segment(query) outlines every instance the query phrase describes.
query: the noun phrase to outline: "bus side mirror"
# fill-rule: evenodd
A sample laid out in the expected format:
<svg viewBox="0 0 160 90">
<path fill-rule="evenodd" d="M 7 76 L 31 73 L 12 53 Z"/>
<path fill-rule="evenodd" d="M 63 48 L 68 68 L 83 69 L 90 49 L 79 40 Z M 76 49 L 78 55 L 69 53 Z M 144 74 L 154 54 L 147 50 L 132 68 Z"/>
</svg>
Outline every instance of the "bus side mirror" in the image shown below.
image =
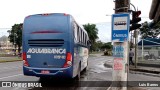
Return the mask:
<svg viewBox="0 0 160 90">
<path fill-rule="evenodd" d="M 89 39 L 87 42 L 88 47 L 89 46 L 91 46 L 91 41 Z"/>
</svg>

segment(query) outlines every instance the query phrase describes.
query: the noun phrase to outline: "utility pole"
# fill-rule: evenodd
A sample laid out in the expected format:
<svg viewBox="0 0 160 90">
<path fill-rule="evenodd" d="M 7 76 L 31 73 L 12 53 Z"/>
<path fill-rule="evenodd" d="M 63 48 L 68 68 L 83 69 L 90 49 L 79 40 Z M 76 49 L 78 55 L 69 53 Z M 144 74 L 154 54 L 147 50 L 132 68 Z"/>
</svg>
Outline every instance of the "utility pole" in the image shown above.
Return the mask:
<svg viewBox="0 0 160 90">
<path fill-rule="evenodd" d="M 115 13 L 123 13 L 128 12 L 128 11 L 130 7 L 129 8 L 130 0 L 114 0 L 115 4 Z"/>
<path fill-rule="evenodd" d="M 137 29 L 141 27 L 141 26 L 142 25 L 137 23 L 141 21 L 141 17 L 139 17 L 141 13 L 140 9 L 139 11 L 132 11 L 132 20 L 130 21 L 131 23 L 130 31 L 134 30 L 135 44 L 135 56 L 134 54 L 135 58 L 134 57 L 135 61 L 135 69 L 137 66 L 137 41 L 138 33 Z M 133 3 L 132 6 L 134 7 Z"/>
<path fill-rule="evenodd" d="M 128 72 L 129 67 L 128 62 L 129 55 L 128 57 L 129 52 L 128 52 L 129 50 L 129 34 L 128 34 L 128 36 L 126 36 L 124 40 L 120 41 L 113 41 L 113 37 L 114 38 L 118 37 L 113 33 L 113 31 L 117 32 L 114 30 L 120 30 L 125 31 L 129 33 L 129 25 L 128 24 L 130 23 L 130 19 L 129 16 L 128 11 L 130 8 L 130 0 L 114 0 L 115 4 L 115 15 L 114 13 L 115 17 L 117 15 L 126 15 L 125 17 L 123 16 L 117 17 L 113 19 L 113 15 L 112 18 L 112 28 L 116 28 L 117 29 L 112 29 L 112 32 L 113 36 L 112 34 L 113 48 L 113 55 L 114 59 L 113 68 L 113 72 L 112 76 L 113 78 L 112 82 L 113 81 L 111 86 L 111 90 L 127 90 L 127 86 Z M 126 26 L 126 29 L 122 30 L 121 27 L 121 25 L 119 25 L 123 22 L 127 24 L 123 25 Z M 116 27 L 119 26 L 120 26 L 120 27 Z M 127 35 L 127 34 L 124 34 L 126 35 Z"/>
<path fill-rule="evenodd" d="M 134 44 L 133 39 L 133 33 L 131 31 L 131 35 L 130 38 L 131 36 L 130 43 L 130 48 L 133 48 L 133 42 Z"/>
</svg>

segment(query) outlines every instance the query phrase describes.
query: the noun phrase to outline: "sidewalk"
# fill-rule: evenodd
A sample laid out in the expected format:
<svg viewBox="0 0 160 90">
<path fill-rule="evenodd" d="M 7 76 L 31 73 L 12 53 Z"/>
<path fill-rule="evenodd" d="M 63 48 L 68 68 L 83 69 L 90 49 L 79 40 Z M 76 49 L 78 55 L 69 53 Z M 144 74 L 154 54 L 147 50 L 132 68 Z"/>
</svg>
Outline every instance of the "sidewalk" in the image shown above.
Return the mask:
<svg viewBox="0 0 160 90">
<path fill-rule="evenodd" d="M 131 66 L 130 65 L 129 70 L 133 71 L 146 72 L 147 73 L 160 74 L 160 66 L 159 68 L 157 67 L 153 67 L 141 66 L 137 66 L 135 69 L 135 66 Z"/>
<path fill-rule="evenodd" d="M 141 59 L 139 62 L 138 60 L 137 67 L 131 65 L 129 68 L 130 70 L 135 71 L 143 72 L 156 74 L 160 74 L 160 60 L 144 60 L 142 61 Z"/>
<path fill-rule="evenodd" d="M 134 71 L 145 72 L 149 73 L 160 74 L 160 61 L 157 62 L 156 60 L 156 64 L 154 61 L 146 61 L 145 63 L 143 62 L 138 63 L 136 69 L 135 66 L 131 65 L 129 66 L 129 70 Z M 107 62 L 107 60 L 104 64 L 104 66 L 108 68 L 112 68 L 113 62 Z"/>
<path fill-rule="evenodd" d="M 143 73 L 151 75 L 150 74 L 157 76 L 157 75 L 160 76 L 160 61 L 156 61 L 156 63 L 153 61 L 146 61 L 144 62 L 145 61 L 141 62 L 138 63 L 136 69 L 135 66 L 131 65 L 129 67 L 129 71 L 134 71 L 136 73 Z M 127 90 L 148 90 L 150 89 L 146 89 L 141 87 L 128 87 Z M 110 62 L 107 62 L 107 60 L 104 64 L 104 66 L 108 68 L 112 68 L 113 62 L 114 61 Z M 112 90 L 112 87 L 111 87 L 106 90 Z M 118 90 L 118 88 L 116 89 Z"/>
</svg>

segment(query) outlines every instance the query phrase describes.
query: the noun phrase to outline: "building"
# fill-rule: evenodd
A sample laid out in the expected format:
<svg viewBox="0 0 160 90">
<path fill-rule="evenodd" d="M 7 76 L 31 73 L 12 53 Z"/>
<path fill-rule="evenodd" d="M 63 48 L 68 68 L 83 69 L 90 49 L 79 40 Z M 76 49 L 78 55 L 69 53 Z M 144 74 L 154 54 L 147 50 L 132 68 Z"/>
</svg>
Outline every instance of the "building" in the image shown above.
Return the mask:
<svg viewBox="0 0 160 90">
<path fill-rule="evenodd" d="M 138 44 L 138 49 L 139 53 L 138 51 L 138 57 L 144 60 L 160 60 L 160 39 L 149 38 L 147 39 L 142 39 Z"/>
<path fill-rule="evenodd" d="M 9 54 L 13 53 L 14 48 L 15 50 L 14 46 L 9 40 L 7 36 L 2 36 L 0 39 L 0 53 L 3 54 Z"/>
</svg>

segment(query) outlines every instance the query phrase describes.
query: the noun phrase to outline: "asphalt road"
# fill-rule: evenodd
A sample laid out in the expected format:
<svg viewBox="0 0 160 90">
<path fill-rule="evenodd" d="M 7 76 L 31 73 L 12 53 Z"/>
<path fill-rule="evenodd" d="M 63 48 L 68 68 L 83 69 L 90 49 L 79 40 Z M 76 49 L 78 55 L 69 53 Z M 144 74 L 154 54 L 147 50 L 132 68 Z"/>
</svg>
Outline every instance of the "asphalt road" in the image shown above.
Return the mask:
<svg viewBox="0 0 160 90">
<path fill-rule="evenodd" d="M 70 83 L 72 84 L 71 87 L 52 87 L 54 86 L 53 83 L 52 83 L 47 80 L 46 79 L 45 83 L 40 81 L 41 80 L 37 77 L 28 76 L 24 76 L 22 72 L 22 61 L 14 62 L 0 63 L 0 81 L 33 81 L 42 83 L 42 86 L 46 86 L 48 87 L 38 88 L 22 88 L 18 87 L 14 88 L 0 88 L 0 90 L 29 90 L 27 89 L 34 90 L 70 90 L 107 90 L 108 86 L 110 86 L 111 82 L 106 82 L 108 81 L 112 81 L 112 68 L 110 67 L 105 67 L 104 64 L 107 60 L 108 63 L 112 63 L 113 57 L 103 56 L 100 55 L 102 54 L 97 54 L 95 55 L 90 55 L 89 60 L 89 66 L 87 71 L 81 73 L 81 79 L 82 83 L 84 80 L 85 84 L 85 85 L 81 87 L 76 87 L 78 86 L 74 84 L 76 83 Z M 160 81 L 160 77 L 156 77 L 151 75 L 138 74 L 133 72 L 130 72 L 128 76 L 128 80 L 131 81 Z M 145 89 L 154 90 L 158 90 L 160 89 L 156 87 L 154 88 L 150 87 L 146 87 Z M 100 81 L 105 81 L 107 86 L 105 87 L 98 84 L 104 84 L 104 82 L 100 83 Z M 99 87 L 93 87 L 94 85 L 97 86 L 101 86 Z M 94 82 L 90 82 L 90 81 L 94 81 Z M 98 82 L 95 82 L 96 80 Z"/>
<path fill-rule="evenodd" d="M 107 86 L 110 86 L 111 82 L 107 82 L 107 84 L 106 87 L 93 87 L 94 85 L 95 83 L 95 86 L 101 83 L 98 82 L 101 81 L 111 81 L 112 79 L 112 68 L 108 68 L 104 67 L 104 63 L 108 57 L 108 61 L 110 57 L 102 56 L 99 54 L 95 55 L 91 55 L 89 58 L 89 66 L 86 72 L 82 72 L 81 75 L 81 81 L 84 82 L 82 87 L 78 87 L 72 83 L 71 87 L 67 87 L 67 90 L 103 90 L 108 88 Z M 37 77 L 28 76 L 24 76 L 22 72 L 22 61 L 17 61 L 19 62 L 14 62 L 0 63 L 0 81 L 32 81 L 41 82 L 39 78 Z M 51 83 L 47 81 L 46 80 L 44 85 L 42 83 L 42 86 L 44 86 L 47 84 L 47 87 L 41 88 L 9 88 L 0 88 L 0 90 L 2 89 L 5 90 L 28 90 L 26 89 L 39 90 L 47 89 L 56 90 L 66 90 L 66 87 L 57 87 L 53 88 Z M 91 81 L 98 81 L 96 82 L 90 82 Z M 92 84 L 94 84 L 93 85 L 89 85 Z M 88 80 L 89 82 L 87 82 Z M 90 87 L 87 87 L 88 86 Z"/>
</svg>

